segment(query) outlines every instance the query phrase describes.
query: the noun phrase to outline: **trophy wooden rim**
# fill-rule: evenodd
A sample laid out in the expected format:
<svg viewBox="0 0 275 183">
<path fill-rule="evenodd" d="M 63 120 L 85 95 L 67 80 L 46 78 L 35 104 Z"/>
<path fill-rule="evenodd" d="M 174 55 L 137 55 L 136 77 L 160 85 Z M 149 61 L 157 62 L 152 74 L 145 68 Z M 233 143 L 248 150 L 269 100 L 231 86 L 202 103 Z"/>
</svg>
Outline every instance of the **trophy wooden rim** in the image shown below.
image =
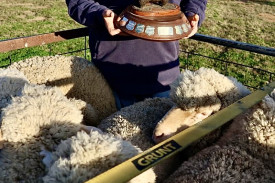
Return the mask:
<svg viewBox="0 0 275 183">
<path fill-rule="evenodd" d="M 130 35 L 144 39 L 148 40 L 159 41 L 169 41 L 178 40 L 183 38 L 190 34 L 191 30 L 191 26 L 185 15 L 181 12 L 179 6 L 173 4 L 175 8 L 172 10 L 163 10 L 158 12 L 144 11 L 139 9 L 132 5 L 128 7 L 119 15 L 120 21 L 115 22 L 116 26 L 124 32 Z"/>
</svg>

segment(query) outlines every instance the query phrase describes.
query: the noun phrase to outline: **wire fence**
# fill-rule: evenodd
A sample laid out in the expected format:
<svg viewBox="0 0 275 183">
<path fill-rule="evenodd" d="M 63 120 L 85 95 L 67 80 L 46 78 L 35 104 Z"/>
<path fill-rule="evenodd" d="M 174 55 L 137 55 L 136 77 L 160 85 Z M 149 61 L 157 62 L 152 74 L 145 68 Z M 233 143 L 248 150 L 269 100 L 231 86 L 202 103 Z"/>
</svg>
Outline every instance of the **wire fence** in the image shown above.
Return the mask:
<svg viewBox="0 0 275 183">
<path fill-rule="evenodd" d="M 83 57 L 90 60 L 91 58 L 88 45 L 88 28 L 78 28 L 80 29 L 75 29 L 51 33 L 13 39 L 0 41 L 0 67 L 6 67 L 14 62 L 18 61 L 18 58 L 25 59 L 26 57 L 52 55 L 75 55 Z M 241 81 L 245 85 L 251 88 L 256 89 L 275 80 L 275 74 L 273 71 L 275 67 L 275 63 L 270 70 L 264 69 L 250 65 L 243 64 L 232 60 L 222 59 L 215 55 L 215 57 L 198 53 L 192 51 L 180 50 L 180 54 L 181 68 L 184 69 L 195 70 L 202 66 L 213 68 L 223 74 L 234 77 Z M 275 57 L 275 49 L 236 41 L 199 34 L 197 34 L 191 38 L 196 41 L 208 43 L 219 46 L 240 50 L 244 52 L 246 51 L 257 54 L 264 55 L 271 58 L 272 61 Z M 23 50 L 30 49 L 30 47 L 47 47 L 46 51 L 37 51 L 22 57 L 18 57 Z M 71 46 L 75 43 L 69 43 L 65 46 L 58 43 L 63 42 L 67 42 L 74 39 L 80 39 L 75 47 Z M 69 51 L 65 49 L 57 53 L 55 47 L 72 47 Z M 16 55 L 16 59 L 13 59 L 14 55 Z"/>
</svg>

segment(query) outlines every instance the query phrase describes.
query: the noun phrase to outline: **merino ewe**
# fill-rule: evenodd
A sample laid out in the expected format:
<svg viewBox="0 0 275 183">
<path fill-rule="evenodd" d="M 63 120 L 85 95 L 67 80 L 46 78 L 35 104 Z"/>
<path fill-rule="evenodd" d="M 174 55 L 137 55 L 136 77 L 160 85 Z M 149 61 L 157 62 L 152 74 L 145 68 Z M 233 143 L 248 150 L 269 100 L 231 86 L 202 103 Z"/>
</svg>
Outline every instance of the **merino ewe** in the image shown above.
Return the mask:
<svg viewBox="0 0 275 183">
<path fill-rule="evenodd" d="M 180 182 L 181 183 L 194 183 L 201 182 L 199 183 L 212 182 L 252 182 L 271 183 L 275 181 L 275 173 L 271 170 L 266 168 L 264 164 L 260 161 L 254 158 L 245 151 L 238 147 L 226 146 L 221 147 L 216 145 L 217 146 L 212 146 L 201 151 L 187 161 L 184 162 L 169 178 L 164 181 L 164 183 Z"/>
<path fill-rule="evenodd" d="M 244 150 L 248 152 L 252 156 L 262 161 L 269 168 L 275 172 L 275 88 L 272 93 L 264 98 L 261 103 L 258 104 L 251 108 L 250 110 L 234 119 L 232 124 L 221 139 L 220 139 L 218 143 L 221 147 L 225 145 L 240 146 Z"/>
<path fill-rule="evenodd" d="M 175 182 L 184 182 L 188 183 L 197 182 L 261 182 L 268 183 L 275 182 L 275 89 L 270 96 L 268 95 L 258 104 L 248 111 L 234 119 L 234 120 L 226 132 L 215 145 L 209 147 L 198 153 L 185 162 L 165 181 L 166 183 Z"/>
<path fill-rule="evenodd" d="M 154 144 L 151 138 L 153 130 L 158 122 L 171 108 L 171 107 L 175 105 L 170 99 L 164 98 L 156 98 L 152 99 L 146 99 L 145 101 L 139 102 L 127 107 L 123 108 L 119 111 L 115 113 L 103 120 L 101 122 L 98 126 L 98 128 L 107 133 L 112 134 L 121 138 L 124 140 L 130 141 L 133 145 L 138 147 L 144 151 L 153 146 Z M 157 182 L 164 179 L 176 168 L 175 165 L 178 160 L 175 163 L 173 160 L 169 160 L 169 162 L 165 162 L 155 167 L 154 170 L 157 176 Z M 171 163 L 175 166 L 171 166 L 167 163 Z"/>
<path fill-rule="evenodd" d="M 21 95 L 21 91 L 25 84 L 26 84 L 30 83 L 23 73 L 16 69 L 6 68 L 8 69 L 0 69 L 0 110 L 8 105 L 13 97 Z M 83 123 L 88 124 L 94 124 L 98 123 L 98 117 L 96 112 L 94 108 L 89 104 L 81 100 L 76 99 L 74 98 L 70 98 L 70 101 L 74 103 L 77 108 L 81 110 L 84 116 L 84 118 Z M 0 119 L 1 117 L 1 111 L 0 113 Z"/>
<path fill-rule="evenodd" d="M 1 119 L 0 119 L 2 138 L 4 142 L 0 155 L 0 182 L 41 182 L 41 178 L 44 174 L 45 168 L 42 162 L 42 158 L 39 154 L 42 146 L 49 150 L 53 150 L 61 140 L 64 140 L 76 134 L 84 126 L 81 124 L 83 116 L 80 110 L 56 88 L 34 85 L 25 84 L 19 96 L 13 97 L 9 105 L 2 109 Z"/>
<path fill-rule="evenodd" d="M 15 68 L 24 73 L 24 74 L 32 84 L 45 84 L 49 86 L 55 86 L 59 88 L 67 97 L 72 98 L 80 99 L 90 105 L 94 107 L 98 116 L 98 120 L 93 122 L 98 122 L 111 114 L 117 110 L 115 106 L 115 102 L 113 94 L 108 84 L 102 75 L 96 67 L 90 62 L 82 58 L 77 57 L 73 56 L 46 56 L 44 57 L 35 57 L 18 62 L 13 64 L 8 68 Z M 97 125 L 97 123 L 92 123 L 86 125 Z"/>
<path fill-rule="evenodd" d="M 43 179 L 44 183 L 82 183 L 92 178 L 125 161 L 141 152 L 140 149 L 135 147 L 130 143 L 121 139 L 109 134 L 105 134 L 101 132 L 91 130 L 90 134 L 83 132 L 78 132 L 76 136 L 61 142 L 56 149 L 56 150 L 52 155 L 52 162 L 50 166 L 49 170 L 47 174 Z M 129 183 L 154 183 L 156 177 L 153 171 L 150 169 L 129 181 Z"/>
<path fill-rule="evenodd" d="M 227 77 L 219 73 L 212 69 L 205 68 L 201 68 L 198 70 L 193 72 L 188 70 L 184 71 L 171 86 L 171 92 L 170 97 L 177 105 L 167 113 L 163 119 L 159 122 L 154 132 L 153 138 L 155 142 L 159 142 L 164 140 L 177 133 L 189 127 L 206 118 L 213 113 L 217 112 L 219 110 L 224 108 L 250 93 L 250 91 L 244 86 L 235 79 Z"/>
</svg>

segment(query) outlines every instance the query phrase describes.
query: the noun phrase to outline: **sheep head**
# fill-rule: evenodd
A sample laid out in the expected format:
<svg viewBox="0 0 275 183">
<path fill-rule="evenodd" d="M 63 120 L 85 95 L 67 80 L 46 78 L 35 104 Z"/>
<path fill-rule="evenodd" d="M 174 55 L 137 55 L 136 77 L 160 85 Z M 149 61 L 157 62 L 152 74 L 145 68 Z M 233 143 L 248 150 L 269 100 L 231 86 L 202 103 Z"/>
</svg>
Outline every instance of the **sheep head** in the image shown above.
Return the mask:
<svg viewBox="0 0 275 183">
<path fill-rule="evenodd" d="M 152 139 L 153 137 L 154 142 L 158 143 L 163 141 L 181 131 L 201 121 L 209 116 L 213 111 L 209 108 L 207 107 L 201 108 L 196 111 L 183 110 L 180 108 L 174 107 L 165 115 L 157 125 L 155 129 L 153 135 Z"/>
<path fill-rule="evenodd" d="M 171 85 L 171 91 L 170 95 L 171 99 L 175 102 L 177 106 L 170 110 L 159 123 L 156 127 L 153 135 L 153 139 L 156 143 L 160 142 L 177 133 L 201 121 L 209 116 L 213 113 L 225 107 L 239 99 L 249 93 L 249 92 L 242 84 L 238 83 L 235 79 L 227 77 L 219 73 L 212 69 L 202 68 L 194 72 L 187 70 L 180 75 Z"/>
</svg>

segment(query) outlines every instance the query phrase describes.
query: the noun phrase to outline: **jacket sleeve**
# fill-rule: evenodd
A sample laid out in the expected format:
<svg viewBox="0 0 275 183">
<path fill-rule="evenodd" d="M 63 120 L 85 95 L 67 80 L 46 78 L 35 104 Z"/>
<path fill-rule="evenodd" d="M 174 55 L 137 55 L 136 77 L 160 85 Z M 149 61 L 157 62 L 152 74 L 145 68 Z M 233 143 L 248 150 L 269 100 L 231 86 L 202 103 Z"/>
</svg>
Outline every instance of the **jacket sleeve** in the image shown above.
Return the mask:
<svg viewBox="0 0 275 183">
<path fill-rule="evenodd" d="M 200 18 L 199 21 L 199 27 L 205 18 L 205 11 L 207 3 L 207 0 L 182 0 L 180 5 L 182 10 L 186 16 L 191 16 L 195 14 L 198 14 Z"/>
<path fill-rule="evenodd" d="M 77 22 L 83 25 L 88 26 L 95 26 L 104 25 L 104 20 L 102 14 L 102 12 L 108 8 L 102 5 L 101 5 L 93 0 L 66 0 L 66 2 L 68 9 L 68 13 L 70 16 L 72 18 Z"/>
</svg>

